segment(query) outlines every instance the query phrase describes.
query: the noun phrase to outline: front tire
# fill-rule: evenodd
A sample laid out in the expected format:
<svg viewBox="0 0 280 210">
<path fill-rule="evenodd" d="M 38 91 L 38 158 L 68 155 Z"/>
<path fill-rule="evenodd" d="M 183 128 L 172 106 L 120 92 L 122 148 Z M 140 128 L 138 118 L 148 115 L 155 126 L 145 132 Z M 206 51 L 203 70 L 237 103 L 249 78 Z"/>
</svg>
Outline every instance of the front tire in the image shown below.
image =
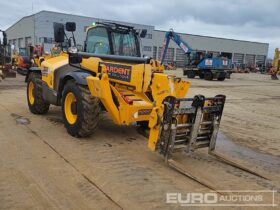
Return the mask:
<svg viewBox="0 0 280 210">
<path fill-rule="evenodd" d="M 211 71 L 206 71 L 204 74 L 204 79 L 209 81 L 213 80 L 213 75 Z"/>
<path fill-rule="evenodd" d="M 28 78 L 27 87 L 27 98 L 29 109 L 33 114 L 45 114 L 48 112 L 50 104 L 43 99 L 43 93 L 42 84 L 41 75 L 37 73 L 31 73 Z"/>
<path fill-rule="evenodd" d="M 66 84 L 63 91 L 62 96 L 62 106 L 63 118 L 64 124 L 69 134 L 75 137 L 85 137 L 90 135 L 94 132 L 97 127 L 99 120 L 99 116 L 101 109 L 100 102 L 98 98 L 92 96 L 87 86 L 77 85 L 74 80 L 69 80 Z"/>
</svg>

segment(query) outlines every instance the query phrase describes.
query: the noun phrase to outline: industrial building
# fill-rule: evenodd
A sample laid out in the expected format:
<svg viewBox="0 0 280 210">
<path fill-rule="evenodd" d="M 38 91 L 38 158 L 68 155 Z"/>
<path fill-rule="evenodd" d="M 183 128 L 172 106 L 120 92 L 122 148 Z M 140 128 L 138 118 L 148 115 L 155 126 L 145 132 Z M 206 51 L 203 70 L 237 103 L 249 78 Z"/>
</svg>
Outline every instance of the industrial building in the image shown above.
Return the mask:
<svg viewBox="0 0 280 210">
<path fill-rule="evenodd" d="M 142 50 L 143 54 L 154 58 L 159 59 L 161 53 L 161 49 L 164 39 L 165 31 L 156 30 L 155 26 L 131 23 L 117 21 L 115 20 L 107 20 L 90 17 L 47 11 L 40 11 L 39 13 L 24 17 L 11 26 L 6 30 L 9 42 L 9 43 L 14 45 L 16 49 L 30 45 L 44 44 L 45 51 L 46 50 L 50 49 L 54 42 L 53 35 L 53 23 L 64 23 L 69 21 L 76 22 L 77 26 L 75 34 L 77 43 L 82 47 L 86 36 L 86 28 L 94 22 L 114 22 L 133 26 L 137 29 L 147 29 L 147 36 L 142 39 Z M 234 64 L 264 64 L 267 57 L 269 44 L 264 43 L 229 39 L 179 33 L 179 34 L 194 50 L 212 53 L 214 55 L 222 54 L 230 58 Z M 168 50 L 166 61 L 174 63 L 179 67 L 183 67 L 186 57 L 181 49 L 173 43 L 171 43 Z"/>
</svg>

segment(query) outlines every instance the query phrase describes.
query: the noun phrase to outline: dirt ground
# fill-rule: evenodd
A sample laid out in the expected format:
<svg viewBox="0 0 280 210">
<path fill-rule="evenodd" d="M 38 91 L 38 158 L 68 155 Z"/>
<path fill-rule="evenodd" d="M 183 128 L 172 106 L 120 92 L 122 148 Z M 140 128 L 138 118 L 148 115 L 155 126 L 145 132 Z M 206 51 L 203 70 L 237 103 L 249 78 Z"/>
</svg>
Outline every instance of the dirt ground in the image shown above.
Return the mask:
<svg viewBox="0 0 280 210">
<path fill-rule="evenodd" d="M 180 154 L 175 158 L 192 175 L 205 183 L 199 183 L 183 175 L 166 164 L 161 156 L 148 150 L 146 138 L 140 134 L 136 126 L 118 126 L 113 124 L 106 113 L 102 114 L 102 118 L 99 128 L 93 136 L 83 139 L 77 139 L 68 135 L 62 123 L 61 108 L 52 106 L 48 114 L 43 116 L 31 114 L 28 109 L 26 99 L 24 78 L 20 75 L 15 79 L 6 79 L 0 83 L 0 209 L 130 209 L 187 209 L 187 207 L 172 203 L 166 203 L 166 193 L 207 193 L 212 191 L 211 186 L 217 190 L 242 190 L 275 191 L 274 203 L 279 205 L 272 209 L 280 209 L 280 81 L 271 81 L 268 75 L 252 74 L 233 74 L 232 79 L 221 82 L 190 79 L 192 85 L 188 95 L 202 94 L 206 96 L 212 96 L 220 94 L 226 95 L 227 99 L 217 144 L 217 151 L 238 163 L 257 172 L 266 178 L 261 178 L 221 162 L 203 151 L 188 155 Z M 209 205 L 205 207 L 189 207 L 189 209 L 228 209 L 229 207 L 214 207 Z M 254 209 L 258 207 L 244 207 L 236 206 L 231 209 Z M 273 197 L 268 192 L 264 197 L 267 201 Z M 175 71 L 171 74 L 181 75 L 181 71 Z M 260 209 L 271 208 L 259 205 Z"/>
</svg>

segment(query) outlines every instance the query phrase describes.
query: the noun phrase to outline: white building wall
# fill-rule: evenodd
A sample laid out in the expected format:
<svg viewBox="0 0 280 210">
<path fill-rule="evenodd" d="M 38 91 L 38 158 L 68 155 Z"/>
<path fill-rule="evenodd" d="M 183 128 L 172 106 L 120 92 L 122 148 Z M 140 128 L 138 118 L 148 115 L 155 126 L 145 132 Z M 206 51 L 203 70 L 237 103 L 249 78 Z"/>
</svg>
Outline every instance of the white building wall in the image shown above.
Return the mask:
<svg viewBox="0 0 280 210">
<path fill-rule="evenodd" d="M 193 49 L 194 50 L 210 51 L 225 52 L 230 52 L 246 54 L 250 54 L 267 55 L 268 51 L 268 44 L 266 43 L 262 43 L 246 41 L 229 39 L 220 38 L 212 37 L 202 36 L 187 34 L 178 33 L 184 41 L 185 40 Z M 155 30 L 153 36 L 157 38 L 153 40 L 153 43 L 157 46 L 162 46 L 165 34 L 165 31 L 163 31 Z M 173 48 L 178 48 L 178 46 L 172 42 L 171 41 L 170 47 Z"/>
<path fill-rule="evenodd" d="M 34 16 L 32 15 L 33 16 L 28 16 L 23 18 L 13 25 L 6 30 L 8 41 L 12 44 L 14 44 L 16 49 L 19 47 L 25 47 L 26 44 L 25 40 L 31 41 L 31 44 L 34 44 L 34 33 L 35 35 L 34 26 Z M 21 46 L 18 45 L 20 44 Z"/>
<path fill-rule="evenodd" d="M 36 43 L 40 43 L 42 37 L 53 38 L 53 22 L 59 23 L 76 22 L 76 27 L 75 36 L 77 44 L 84 46 L 84 41 L 86 37 L 86 33 L 85 31 L 86 27 L 91 26 L 93 22 L 113 22 L 121 24 L 130 25 L 137 29 L 147 29 L 147 34 L 150 34 L 152 36 L 154 30 L 154 26 L 143 25 L 139 24 L 128 23 L 124 22 L 100 19 L 88 17 L 79 16 L 53 12 L 43 11 L 35 14 L 35 25 Z M 152 38 L 148 38 L 149 36 L 145 37 L 147 38 L 142 39 L 142 45 L 144 49 L 143 54 L 148 56 L 152 56 L 152 48 L 146 48 L 152 46 Z"/>
<path fill-rule="evenodd" d="M 76 22 L 76 30 L 75 35 L 77 44 L 83 46 L 86 35 L 85 30 L 86 26 L 91 26 L 93 22 L 114 22 L 122 24 L 134 26 L 137 29 L 147 29 L 148 36 L 142 40 L 142 44 L 143 54 L 152 57 L 156 55 L 158 60 L 165 34 L 165 31 L 155 30 L 155 26 L 137 24 L 124 22 L 100 19 L 75 15 L 46 11 L 43 11 L 23 18 L 6 30 L 10 43 L 15 43 L 17 46 L 19 43 L 25 47 L 27 43 L 32 45 L 39 44 L 42 42 L 47 42 L 44 46 L 49 48 L 52 46 L 53 36 L 53 22 L 57 23 Z M 223 52 L 232 54 L 232 60 L 240 63 L 243 58 L 243 64 L 246 60 L 251 62 L 254 56 L 256 62 L 260 62 L 265 60 L 268 52 L 268 43 L 262 43 L 228 39 L 219 38 L 178 33 L 194 50 L 209 52 L 213 52 L 213 54 L 218 54 Z M 168 56 L 168 61 L 179 61 L 180 65 L 183 65 L 185 59 L 182 54 L 177 45 L 170 41 L 170 48 Z"/>
<path fill-rule="evenodd" d="M 232 56 L 232 60 L 238 64 L 240 64 L 242 58 L 242 64 L 246 61 L 251 62 L 253 59 L 248 59 L 244 60 L 246 55 L 250 55 L 251 57 L 262 56 L 262 58 L 266 58 L 268 51 L 269 44 L 265 43 L 262 43 L 246 41 L 229 39 L 220 38 L 203 36 L 187 34 L 178 33 L 184 41 L 186 41 L 190 45 L 193 50 L 211 52 L 216 55 L 220 53 L 230 53 Z M 165 36 L 166 31 L 154 30 L 153 37 L 155 37 L 153 40 L 153 46 L 158 49 L 162 46 Z M 182 65 L 184 59 L 182 53 L 180 53 L 179 56 L 174 55 L 174 60 L 178 60 L 180 65 Z M 169 47 L 170 48 L 180 49 L 175 43 L 171 41 Z M 236 56 L 234 59 L 234 54 Z M 178 52 L 178 50 L 175 51 Z"/>
</svg>

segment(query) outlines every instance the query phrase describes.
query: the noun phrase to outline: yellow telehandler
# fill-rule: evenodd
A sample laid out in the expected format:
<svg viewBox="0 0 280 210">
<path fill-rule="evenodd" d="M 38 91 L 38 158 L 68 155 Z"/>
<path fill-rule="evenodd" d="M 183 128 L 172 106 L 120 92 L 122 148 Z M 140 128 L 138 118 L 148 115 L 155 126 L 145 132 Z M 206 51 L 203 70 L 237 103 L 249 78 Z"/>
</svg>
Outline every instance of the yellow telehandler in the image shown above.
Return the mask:
<svg viewBox="0 0 280 210">
<path fill-rule="evenodd" d="M 76 29 L 76 24 L 72 22 L 66 22 L 66 30 L 72 33 L 71 37 L 67 37 L 64 28 L 64 24 L 54 24 L 54 35 L 56 43 L 61 43 L 62 52 L 57 56 L 44 60 L 39 67 L 31 67 L 26 75 L 27 89 L 27 100 L 30 111 L 35 114 L 44 114 L 48 112 L 50 104 L 62 107 L 62 112 L 64 124 L 69 134 L 76 137 L 83 137 L 91 135 L 97 127 L 101 110 L 107 111 L 114 122 L 119 125 L 127 125 L 136 123 L 141 126 L 150 128 L 148 146 L 153 151 L 157 151 L 163 156 L 169 165 L 189 177 L 205 185 L 209 186 L 185 170 L 172 159 L 172 154 L 179 151 L 191 152 L 199 148 L 208 148 L 208 152 L 220 160 L 247 172 L 264 178 L 263 176 L 232 161 L 214 152 L 220 123 L 226 98 L 223 94 L 207 98 L 202 95 L 197 95 L 193 98 L 185 98 L 191 83 L 178 77 L 168 75 L 164 73 L 164 66 L 158 61 L 148 57 L 141 57 L 140 39 L 146 36 L 146 30 L 137 30 L 130 26 L 105 22 L 95 24 L 87 29 L 87 34 L 83 51 L 77 51 L 75 38 L 73 33 Z M 62 42 L 65 46 L 65 37 L 69 46 L 64 50 Z"/>
<path fill-rule="evenodd" d="M 271 74 L 271 79 L 274 80 L 278 80 L 278 76 L 276 76 L 280 73 L 279 66 L 279 59 L 280 53 L 279 48 L 276 48 L 275 51 L 274 55 L 273 64 L 271 69 L 269 73 Z"/>
<path fill-rule="evenodd" d="M 35 114 L 44 114 L 48 112 L 50 104 L 62 106 L 63 120 L 68 133 L 77 137 L 84 137 L 92 134 L 97 126 L 101 109 L 106 110 L 117 125 L 128 125 L 136 122 L 142 125 L 148 125 L 150 129 L 148 146 L 152 151 L 157 150 L 167 158 L 176 150 L 184 149 L 189 151 L 208 146 L 210 150 L 214 149 L 225 100 L 225 96 L 221 95 L 209 98 L 199 95 L 192 98 L 185 98 L 190 85 L 190 83 L 180 78 L 173 76 L 169 76 L 164 73 L 164 67 L 156 60 L 146 57 L 141 57 L 140 42 L 140 37 L 144 37 L 146 30 L 136 31 L 133 27 L 112 23 L 99 23 L 87 29 L 87 35 L 83 52 L 77 51 L 74 35 L 68 39 L 70 44 L 72 39 L 75 46 L 70 46 L 66 53 L 62 53 L 56 57 L 43 61 L 40 68 L 30 68 L 26 77 L 28 106 L 31 112 Z M 65 39 L 64 24 L 55 24 L 54 29 L 55 42 L 62 43 Z M 74 32 L 76 27 L 75 23 L 67 22 L 66 27 L 67 31 Z"/>
</svg>

